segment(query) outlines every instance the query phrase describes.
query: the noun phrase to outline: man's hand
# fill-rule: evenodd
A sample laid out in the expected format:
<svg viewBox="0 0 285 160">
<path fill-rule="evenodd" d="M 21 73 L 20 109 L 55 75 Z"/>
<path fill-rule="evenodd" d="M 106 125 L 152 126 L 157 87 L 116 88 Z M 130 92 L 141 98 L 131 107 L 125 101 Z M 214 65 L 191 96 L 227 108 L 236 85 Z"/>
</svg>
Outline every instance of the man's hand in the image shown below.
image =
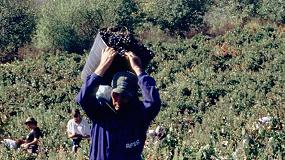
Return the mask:
<svg viewBox="0 0 285 160">
<path fill-rule="evenodd" d="M 82 135 L 75 133 L 68 132 L 68 138 L 76 139 L 80 137 L 82 137 Z"/>
<path fill-rule="evenodd" d="M 109 47 L 108 47 L 104 49 L 103 48 L 102 53 L 100 63 L 98 67 L 96 68 L 95 73 L 100 76 L 103 77 L 106 71 L 108 70 L 112 63 L 117 53 L 113 48 Z"/>
<path fill-rule="evenodd" d="M 137 75 L 141 74 L 143 71 L 140 58 L 137 56 L 132 52 L 126 52 L 125 54 L 130 62 L 130 64 L 132 68 L 136 74 Z"/>
<path fill-rule="evenodd" d="M 29 145 L 28 143 L 25 143 L 21 145 L 21 148 L 26 149 L 24 150 L 28 149 Z"/>
</svg>

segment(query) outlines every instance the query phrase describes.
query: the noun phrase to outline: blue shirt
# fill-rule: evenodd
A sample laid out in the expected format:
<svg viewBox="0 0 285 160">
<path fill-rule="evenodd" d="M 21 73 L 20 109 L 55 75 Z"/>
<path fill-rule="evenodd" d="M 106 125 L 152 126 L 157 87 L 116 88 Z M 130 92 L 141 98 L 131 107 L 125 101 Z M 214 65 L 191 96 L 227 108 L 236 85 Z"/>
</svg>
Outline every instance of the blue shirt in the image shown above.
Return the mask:
<svg viewBox="0 0 285 160">
<path fill-rule="evenodd" d="M 145 73 L 140 74 L 138 77 L 138 84 L 142 92 L 143 100 L 142 102 L 137 98 L 132 98 L 130 104 L 124 112 L 116 112 L 113 108 L 112 104 L 102 99 L 97 99 L 95 94 L 92 94 L 102 82 L 102 77 L 99 76 L 93 73 L 86 78 L 86 80 L 82 86 L 80 91 L 76 98 L 77 103 L 79 104 L 93 122 L 91 132 L 90 156 L 90 160 L 141 160 L 141 156 L 146 138 L 146 133 L 150 123 L 158 113 L 160 109 L 161 103 L 160 97 L 154 79 Z"/>
</svg>

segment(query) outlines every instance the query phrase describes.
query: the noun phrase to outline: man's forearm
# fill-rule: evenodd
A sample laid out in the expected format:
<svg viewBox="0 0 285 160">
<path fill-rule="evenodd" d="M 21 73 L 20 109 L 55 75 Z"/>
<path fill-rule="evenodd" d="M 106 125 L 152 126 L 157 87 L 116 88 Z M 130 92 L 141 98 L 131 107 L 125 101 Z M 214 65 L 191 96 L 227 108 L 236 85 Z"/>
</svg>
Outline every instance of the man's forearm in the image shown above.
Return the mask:
<svg viewBox="0 0 285 160">
<path fill-rule="evenodd" d="M 36 137 L 32 142 L 28 143 L 26 143 L 28 146 L 37 144 L 38 143 L 38 139 Z"/>
<path fill-rule="evenodd" d="M 68 138 L 74 138 L 75 136 L 76 135 L 69 132 L 68 133 Z"/>
<path fill-rule="evenodd" d="M 103 67 L 97 66 L 99 67 L 95 69 L 97 70 L 94 71 L 95 74 L 101 77 L 103 77 L 106 71 L 107 71 L 107 67 Z"/>
<path fill-rule="evenodd" d="M 68 136 L 68 138 L 73 138 L 71 139 L 76 138 L 84 138 L 84 136 L 80 134 L 74 133 L 75 134 L 69 133 Z"/>
</svg>

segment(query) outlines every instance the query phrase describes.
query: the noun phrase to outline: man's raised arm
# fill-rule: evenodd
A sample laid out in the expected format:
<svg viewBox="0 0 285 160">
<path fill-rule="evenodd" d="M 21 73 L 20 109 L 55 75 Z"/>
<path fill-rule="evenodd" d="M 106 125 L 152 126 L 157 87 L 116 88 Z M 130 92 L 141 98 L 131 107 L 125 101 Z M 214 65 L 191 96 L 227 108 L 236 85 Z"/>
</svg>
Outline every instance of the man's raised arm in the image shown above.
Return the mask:
<svg viewBox="0 0 285 160">
<path fill-rule="evenodd" d="M 94 120 L 97 109 L 100 107 L 98 100 L 96 98 L 96 92 L 98 88 L 102 81 L 102 78 L 111 65 L 116 55 L 116 51 L 112 48 L 108 47 L 104 49 L 103 48 L 100 62 L 94 73 L 88 76 L 83 84 L 79 93 L 76 98 L 77 103 L 80 104 L 83 109 L 91 120 Z"/>
<path fill-rule="evenodd" d="M 138 77 L 138 84 L 142 91 L 143 98 L 144 100 L 143 101 L 147 114 L 148 118 L 146 118 L 150 121 L 154 119 L 154 118 L 158 113 L 160 109 L 161 103 L 160 96 L 158 90 L 157 91 L 155 80 L 144 72 L 141 66 L 141 63 L 140 58 L 133 53 L 131 52 L 126 52 L 128 53 L 124 53 L 127 55 L 130 62 L 130 64 L 132 68 Z"/>
</svg>

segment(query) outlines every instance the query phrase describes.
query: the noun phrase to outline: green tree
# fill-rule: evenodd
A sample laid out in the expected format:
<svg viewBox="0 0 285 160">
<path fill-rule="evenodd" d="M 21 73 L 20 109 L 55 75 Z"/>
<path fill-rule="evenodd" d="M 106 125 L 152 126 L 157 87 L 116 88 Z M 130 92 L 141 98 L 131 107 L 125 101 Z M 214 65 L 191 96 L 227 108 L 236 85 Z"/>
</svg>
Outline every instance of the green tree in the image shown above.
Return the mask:
<svg viewBox="0 0 285 160">
<path fill-rule="evenodd" d="M 91 1 L 71 0 L 58 0 L 56 1 L 48 1 L 42 8 L 40 12 L 38 26 L 37 24 L 36 34 L 34 38 L 35 43 L 38 48 L 43 49 L 60 49 L 65 50 L 71 52 L 81 52 L 85 49 L 89 49 L 91 46 L 95 36 L 102 22 L 102 18 L 100 12 L 96 9 Z"/>
<path fill-rule="evenodd" d="M 113 0 L 102 1 L 96 0 L 85 1 L 79 0 L 58 0 L 56 1 L 48 1 L 43 7 L 40 13 L 40 17 L 36 32 L 35 41 L 37 47 L 43 49 L 60 49 L 65 50 L 71 52 L 81 52 L 85 49 L 89 49 L 94 41 L 94 38 L 99 28 L 111 26 L 116 25 L 122 25 L 127 27 L 132 30 L 136 22 L 135 13 L 137 10 L 136 4 L 131 0 L 119 0 L 121 1 Z"/>
<path fill-rule="evenodd" d="M 31 36 L 35 28 L 36 22 L 35 10 L 33 9 L 32 4 L 30 0 L 26 1 L 16 0 L 0 0 L 0 5 L 1 3 L 0 10 L 0 51 L 9 52 L 15 52 L 26 43 L 29 43 L 31 40 Z"/>
<path fill-rule="evenodd" d="M 146 19 L 151 22 L 155 24 L 160 26 L 163 29 L 168 29 L 171 31 L 188 31 L 192 28 L 195 28 L 203 24 L 203 16 L 206 11 L 208 6 L 211 2 L 212 1 L 206 0 L 199 0 L 201 1 L 195 0 L 152 0 L 145 2 L 141 3 L 141 6 L 146 16 Z"/>
<path fill-rule="evenodd" d="M 103 20 L 103 26 L 106 27 L 116 25 L 126 26 L 129 30 L 133 30 L 138 24 L 141 21 L 138 6 L 136 2 L 132 0 L 107 0 L 103 1 L 99 0 L 95 0 L 95 2 L 94 3 L 100 12 L 102 16 Z"/>
<path fill-rule="evenodd" d="M 206 22 L 213 30 L 217 30 L 221 28 L 225 28 L 228 26 L 237 26 L 243 24 L 248 20 L 252 18 L 263 19 L 278 22 L 285 23 L 285 14 L 284 1 L 257 0 L 238 0 L 240 1 L 232 0 L 217 0 L 212 2 L 213 3 L 206 14 L 204 18 Z"/>
</svg>

